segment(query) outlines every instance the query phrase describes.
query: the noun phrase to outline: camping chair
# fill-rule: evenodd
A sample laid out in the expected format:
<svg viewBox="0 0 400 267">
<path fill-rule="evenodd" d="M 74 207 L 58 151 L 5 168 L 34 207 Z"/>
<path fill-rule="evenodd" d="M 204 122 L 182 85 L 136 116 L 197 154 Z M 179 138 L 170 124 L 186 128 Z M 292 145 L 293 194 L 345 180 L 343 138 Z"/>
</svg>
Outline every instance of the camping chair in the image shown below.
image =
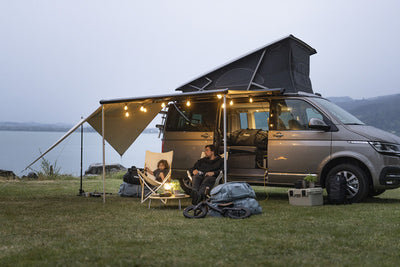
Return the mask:
<svg viewBox="0 0 400 267">
<path fill-rule="evenodd" d="M 222 169 L 217 177 L 215 182 L 211 189 L 218 185 L 219 185 L 220 181 L 224 178 L 224 173 Z M 187 175 L 191 183 L 192 183 L 193 179 L 191 174 L 189 170 L 187 170 Z M 200 159 L 201 158 L 205 157 L 205 153 L 203 152 L 202 151 Z M 224 158 L 224 154 L 221 154 L 220 157 L 223 158 Z M 228 157 L 228 152 L 227 154 L 227 159 Z"/>
<path fill-rule="evenodd" d="M 145 167 L 147 167 L 151 170 L 157 169 L 157 164 L 160 160 L 165 159 L 168 163 L 170 168 L 168 173 L 162 182 L 157 181 L 155 177 L 149 173 L 138 169 L 138 174 L 140 179 L 141 187 L 142 185 L 141 203 L 145 202 L 151 195 L 156 193 L 159 189 L 163 187 L 165 183 L 169 181 L 171 176 L 172 163 L 173 155 L 173 150 L 165 153 L 161 153 L 146 151 L 145 158 Z M 145 195 L 145 187 L 149 188 L 149 192 Z"/>
</svg>

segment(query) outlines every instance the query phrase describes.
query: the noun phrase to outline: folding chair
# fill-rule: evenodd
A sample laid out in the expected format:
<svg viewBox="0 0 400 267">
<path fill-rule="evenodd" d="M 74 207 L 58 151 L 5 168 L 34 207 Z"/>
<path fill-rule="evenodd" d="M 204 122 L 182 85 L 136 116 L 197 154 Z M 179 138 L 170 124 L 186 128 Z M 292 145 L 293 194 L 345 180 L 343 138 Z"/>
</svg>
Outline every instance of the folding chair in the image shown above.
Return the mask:
<svg viewBox="0 0 400 267">
<path fill-rule="evenodd" d="M 145 202 L 151 195 L 156 193 L 159 189 L 163 187 L 165 183 L 169 181 L 171 176 L 172 163 L 173 155 L 173 150 L 165 153 L 161 153 L 146 151 L 145 158 L 145 167 L 147 167 L 151 170 L 157 169 L 157 164 L 160 160 L 165 159 L 168 163 L 170 168 L 168 173 L 162 182 L 158 182 L 154 176 L 147 172 L 138 170 L 138 174 L 140 179 L 141 187 L 142 185 L 141 203 Z M 146 195 L 145 193 L 144 188 L 146 187 L 150 190 Z"/>
</svg>

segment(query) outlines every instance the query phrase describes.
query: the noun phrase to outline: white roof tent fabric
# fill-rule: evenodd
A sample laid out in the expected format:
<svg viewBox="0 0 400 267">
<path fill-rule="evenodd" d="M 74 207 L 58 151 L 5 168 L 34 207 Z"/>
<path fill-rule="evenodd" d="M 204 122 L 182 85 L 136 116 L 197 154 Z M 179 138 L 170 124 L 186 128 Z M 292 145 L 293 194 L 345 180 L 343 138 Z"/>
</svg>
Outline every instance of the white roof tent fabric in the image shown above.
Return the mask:
<svg viewBox="0 0 400 267">
<path fill-rule="evenodd" d="M 309 93 L 313 93 L 311 82 L 309 75 L 310 56 L 317 53 L 315 49 L 292 35 L 286 37 L 262 47 L 241 57 L 211 71 L 175 89 L 183 92 L 213 90 L 225 88 L 232 90 L 247 90 L 277 88 L 284 88 L 286 93 L 296 93 L 300 91 Z"/>
</svg>

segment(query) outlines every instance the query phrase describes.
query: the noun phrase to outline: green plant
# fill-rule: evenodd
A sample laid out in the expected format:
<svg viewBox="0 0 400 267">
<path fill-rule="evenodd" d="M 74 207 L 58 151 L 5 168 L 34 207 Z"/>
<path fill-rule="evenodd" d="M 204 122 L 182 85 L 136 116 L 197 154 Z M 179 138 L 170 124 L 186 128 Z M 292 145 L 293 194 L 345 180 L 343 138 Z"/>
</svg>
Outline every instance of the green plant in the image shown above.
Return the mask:
<svg viewBox="0 0 400 267">
<path fill-rule="evenodd" d="M 304 176 L 304 180 L 308 182 L 309 183 L 315 183 L 317 180 L 317 176 L 315 175 L 308 174 L 305 178 Z"/>
<path fill-rule="evenodd" d="M 61 167 L 57 166 L 57 161 L 55 161 L 52 165 L 50 161 L 43 157 L 41 160 L 39 175 L 51 178 L 55 178 L 61 175 L 61 172 L 60 174 Z"/>
</svg>

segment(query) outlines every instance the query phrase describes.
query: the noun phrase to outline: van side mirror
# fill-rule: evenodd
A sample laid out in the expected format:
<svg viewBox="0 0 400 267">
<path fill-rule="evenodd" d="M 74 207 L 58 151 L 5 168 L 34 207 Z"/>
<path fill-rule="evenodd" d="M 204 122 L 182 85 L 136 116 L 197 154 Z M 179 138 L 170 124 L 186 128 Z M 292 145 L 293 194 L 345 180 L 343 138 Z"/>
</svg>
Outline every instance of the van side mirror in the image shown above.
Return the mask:
<svg viewBox="0 0 400 267">
<path fill-rule="evenodd" d="M 311 118 L 308 124 L 309 128 L 312 129 L 327 131 L 328 131 L 332 128 L 330 126 L 326 124 L 323 120 L 316 118 Z"/>
</svg>

